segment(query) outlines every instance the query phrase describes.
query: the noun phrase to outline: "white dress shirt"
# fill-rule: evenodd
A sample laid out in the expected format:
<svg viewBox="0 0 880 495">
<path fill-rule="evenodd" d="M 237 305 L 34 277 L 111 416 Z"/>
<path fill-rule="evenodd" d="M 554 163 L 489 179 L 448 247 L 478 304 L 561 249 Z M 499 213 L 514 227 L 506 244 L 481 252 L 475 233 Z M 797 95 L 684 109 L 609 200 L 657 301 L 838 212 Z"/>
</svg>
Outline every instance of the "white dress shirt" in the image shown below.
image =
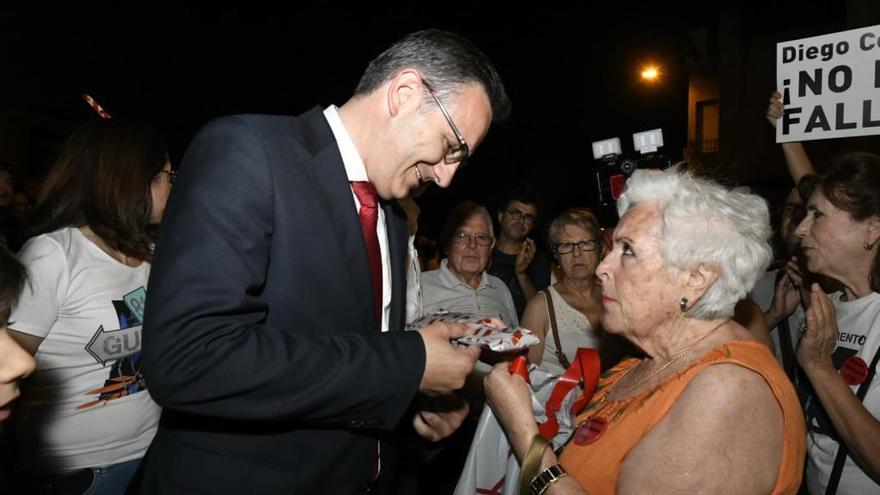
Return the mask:
<svg viewBox="0 0 880 495">
<path fill-rule="evenodd" d="M 324 115 L 327 120 L 338 146 L 349 182 L 358 181 L 369 181 L 367 173 L 362 159 L 338 114 L 336 106 L 332 105 L 324 110 Z M 382 262 L 382 312 L 381 331 L 386 332 L 389 328 L 390 307 L 391 299 L 391 269 L 385 216 L 383 209 L 378 207 L 377 233 Z M 352 189 L 356 210 L 360 211 L 360 203 Z"/>
</svg>

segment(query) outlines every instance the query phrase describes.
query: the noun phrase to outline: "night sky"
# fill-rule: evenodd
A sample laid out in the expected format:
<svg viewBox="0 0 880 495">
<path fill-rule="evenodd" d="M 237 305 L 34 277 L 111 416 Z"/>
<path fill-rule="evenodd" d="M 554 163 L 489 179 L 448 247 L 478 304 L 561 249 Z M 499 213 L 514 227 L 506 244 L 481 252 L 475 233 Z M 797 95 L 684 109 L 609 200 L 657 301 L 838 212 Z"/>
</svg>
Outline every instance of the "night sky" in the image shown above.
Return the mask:
<svg viewBox="0 0 880 495">
<path fill-rule="evenodd" d="M 297 114 L 315 105 L 342 104 L 350 95 L 368 61 L 403 34 L 432 26 L 461 32 L 482 48 L 498 67 L 514 103 L 513 120 L 493 128 L 467 168 L 447 191 L 431 190 L 420 200 L 429 231 L 453 201 L 470 198 L 494 208 L 501 191 L 518 183 L 531 183 L 546 194 L 550 210 L 587 202 L 594 164 L 589 143 L 618 135 L 630 153 L 632 132 L 662 127 L 669 155 L 679 159 L 687 138 L 687 68 L 702 56 L 687 33 L 698 28 L 715 29 L 721 7 L 672 8 L 667 2 L 618 2 L 602 7 L 533 6 L 516 10 L 501 4 L 475 1 L 373 6 L 331 7 L 317 1 L 279 10 L 242 3 L 237 7 L 172 6 L 163 8 L 144 1 L 142 10 L 125 7 L 66 8 L 0 7 L 0 51 L 4 72 L 0 111 L 25 110 L 73 124 L 95 117 L 79 96 L 89 91 L 112 115 L 151 123 L 165 134 L 173 159 L 178 162 L 195 131 L 213 117 L 238 113 Z M 769 2 L 749 7 L 730 1 L 742 13 L 746 30 L 772 30 L 794 25 L 822 25 L 842 15 L 841 2 L 822 2 L 808 9 L 805 2 Z M 666 75 L 661 83 L 649 86 L 638 81 L 639 66 L 650 61 L 661 65 Z M 789 11 L 766 22 L 768 13 Z"/>
</svg>

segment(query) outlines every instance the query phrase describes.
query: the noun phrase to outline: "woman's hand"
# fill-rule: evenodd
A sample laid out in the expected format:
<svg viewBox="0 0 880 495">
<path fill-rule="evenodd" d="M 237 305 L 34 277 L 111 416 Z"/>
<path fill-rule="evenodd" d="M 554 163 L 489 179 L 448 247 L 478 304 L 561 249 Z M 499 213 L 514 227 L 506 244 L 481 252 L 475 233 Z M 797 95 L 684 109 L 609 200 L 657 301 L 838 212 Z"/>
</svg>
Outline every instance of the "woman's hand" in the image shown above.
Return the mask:
<svg viewBox="0 0 880 495">
<path fill-rule="evenodd" d="M 766 114 L 766 117 L 772 127 L 776 127 L 778 119 L 782 118 L 784 111 L 784 107 L 781 101 L 782 94 L 777 91 L 773 93 L 772 92 Z"/>
<path fill-rule="evenodd" d="M 532 409 L 531 391 L 525 380 L 517 375 L 513 375 L 509 372 L 507 363 L 500 363 L 494 367 L 484 380 L 487 398 L 497 419 L 505 430 L 517 456 L 520 461 L 527 451 L 534 435 L 538 433 L 538 428 Z"/>
<path fill-rule="evenodd" d="M 797 350 L 797 360 L 801 367 L 808 372 L 812 369 L 834 370 L 831 356 L 835 348 L 838 335 L 838 329 L 835 312 L 830 298 L 822 291 L 818 282 L 811 285 L 811 304 L 806 313 L 806 329 Z"/>
</svg>

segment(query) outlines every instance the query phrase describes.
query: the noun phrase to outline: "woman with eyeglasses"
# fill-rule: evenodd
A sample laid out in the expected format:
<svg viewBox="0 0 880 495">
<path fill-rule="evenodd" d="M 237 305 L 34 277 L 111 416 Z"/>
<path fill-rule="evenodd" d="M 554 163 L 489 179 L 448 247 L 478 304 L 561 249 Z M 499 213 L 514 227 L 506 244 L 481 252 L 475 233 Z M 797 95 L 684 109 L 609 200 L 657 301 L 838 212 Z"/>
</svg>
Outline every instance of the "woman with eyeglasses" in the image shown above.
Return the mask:
<svg viewBox="0 0 880 495">
<path fill-rule="evenodd" d="M 9 334 L 37 359 L 37 369 L 25 383 L 14 430 L 16 469 L 12 487 L 14 493 L 123 494 L 156 431 L 161 408 L 150 397 L 141 369 L 141 329 L 147 285 L 156 234 L 170 191 L 173 174 L 164 144 L 157 134 L 141 125 L 110 119 L 89 122 L 76 129 L 66 142 L 45 181 L 34 213 L 33 236 L 23 247 L 19 256 L 29 272 L 29 281 L 10 317 Z"/>
<path fill-rule="evenodd" d="M 602 256 L 602 231 L 594 215 L 586 208 L 573 208 L 565 211 L 554 219 L 548 227 L 549 247 L 563 274 L 557 283 L 540 292 L 528 302 L 522 320 L 522 326 L 535 332 L 542 341 L 529 349 L 529 361 L 539 364 L 554 374 L 562 374 L 572 361 L 579 347 L 599 348 L 601 337 L 599 319 L 603 310 L 601 300 L 602 290 L 596 279 L 595 270 Z"/>
</svg>

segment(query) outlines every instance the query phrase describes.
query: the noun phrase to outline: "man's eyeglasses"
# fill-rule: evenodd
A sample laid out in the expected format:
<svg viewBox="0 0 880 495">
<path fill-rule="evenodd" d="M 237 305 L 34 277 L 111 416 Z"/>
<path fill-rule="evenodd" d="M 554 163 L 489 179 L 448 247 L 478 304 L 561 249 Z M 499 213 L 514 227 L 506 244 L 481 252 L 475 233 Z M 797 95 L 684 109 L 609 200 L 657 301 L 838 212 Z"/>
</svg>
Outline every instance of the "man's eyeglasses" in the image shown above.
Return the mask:
<svg viewBox="0 0 880 495">
<path fill-rule="evenodd" d="M 453 236 L 452 241 L 457 244 L 462 245 L 469 245 L 473 242 L 480 246 L 490 246 L 494 240 L 493 237 L 487 234 L 480 233 L 473 235 L 468 234 L 464 232 L 456 232 Z"/>
<path fill-rule="evenodd" d="M 437 96 L 433 86 L 423 79 L 421 83 L 426 87 L 450 126 L 459 143 L 457 147 L 450 146 L 447 151 L 444 158 L 444 163 L 449 164 L 462 163 L 466 161 L 469 155 L 469 148 L 462 134 L 452 119 L 446 108 Z"/>
<path fill-rule="evenodd" d="M 532 214 L 526 213 L 514 208 L 509 209 L 505 212 L 512 217 L 516 221 L 520 221 L 531 224 L 535 221 L 536 217 Z"/>
<path fill-rule="evenodd" d="M 553 245 L 554 251 L 558 254 L 567 254 L 572 253 L 575 249 L 576 246 L 580 252 L 590 252 L 598 249 L 601 245 L 600 241 L 594 240 L 584 240 L 577 242 L 558 243 Z"/>
</svg>

